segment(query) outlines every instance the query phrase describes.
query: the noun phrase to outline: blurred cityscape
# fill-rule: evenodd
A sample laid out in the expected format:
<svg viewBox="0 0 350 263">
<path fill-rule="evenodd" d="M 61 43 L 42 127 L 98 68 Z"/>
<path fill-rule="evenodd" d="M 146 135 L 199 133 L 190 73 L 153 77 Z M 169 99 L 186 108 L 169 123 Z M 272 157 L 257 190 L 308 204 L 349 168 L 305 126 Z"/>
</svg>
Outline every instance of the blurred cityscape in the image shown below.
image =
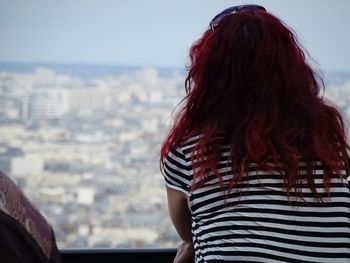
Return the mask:
<svg viewBox="0 0 350 263">
<path fill-rule="evenodd" d="M 44 214 L 54 228 L 59 247 L 174 247 L 179 241 L 169 219 L 165 195 L 164 183 L 159 170 L 158 153 L 162 141 L 172 121 L 172 111 L 184 96 L 184 72 L 174 69 L 83 66 L 45 65 L 0 65 L 0 170 L 8 174 L 21 188 Z M 350 116 L 350 74 L 342 73 L 327 74 L 325 96 L 331 99 L 341 111 L 345 119 L 349 124 Z"/>
</svg>

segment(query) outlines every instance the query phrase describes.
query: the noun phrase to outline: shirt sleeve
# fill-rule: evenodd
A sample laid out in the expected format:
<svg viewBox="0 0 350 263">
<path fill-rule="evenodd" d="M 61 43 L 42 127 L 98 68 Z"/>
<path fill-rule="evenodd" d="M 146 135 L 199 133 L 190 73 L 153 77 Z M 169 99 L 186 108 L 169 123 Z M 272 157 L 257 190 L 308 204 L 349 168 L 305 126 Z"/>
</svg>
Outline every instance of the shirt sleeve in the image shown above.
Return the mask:
<svg viewBox="0 0 350 263">
<path fill-rule="evenodd" d="M 191 167 L 186 160 L 185 156 L 180 147 L 176 149 L 170 150 L 165 160 L 162 173 L 164 177 L 166 185 L 170 188 L 180 191 L 184 193 L 188 196 L 190 195 L 190 190 L 192 177 L 191 172 Z"/>
</svg>

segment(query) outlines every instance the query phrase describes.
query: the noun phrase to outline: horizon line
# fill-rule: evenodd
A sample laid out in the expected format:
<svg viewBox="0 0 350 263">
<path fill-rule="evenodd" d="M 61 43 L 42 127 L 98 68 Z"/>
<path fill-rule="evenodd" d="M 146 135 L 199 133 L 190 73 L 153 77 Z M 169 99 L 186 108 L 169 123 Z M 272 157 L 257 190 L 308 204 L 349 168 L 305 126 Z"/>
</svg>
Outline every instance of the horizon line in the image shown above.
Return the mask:
<svg viewBox="0 0 350 263">
<path fill-rule="evenodd" d="M 17 65 L 40 66 L 40 65 L 47 66 L 65 66 L 80 67 L 78 66 L 87 67 L 108 67 L 113 68 L 120 67 L 132 69 L 138 69 L 153 68 L 163 70 L 175 70 L 184 71 L 188 70 L 187 64 L 182 67 L 176 66 L 153 65 L 131 64 L 124 64 L 96 62 L 54 62 L 34 61 L 28 62 L 30 61 L 0 61 L 0 66 L 13 65 Z M 333 69 L 329 70 L 321 70 L 325 74 L 350 74 L 350 70 L 342 69 L 343 70 L 337 69 Z"/>
</svg>

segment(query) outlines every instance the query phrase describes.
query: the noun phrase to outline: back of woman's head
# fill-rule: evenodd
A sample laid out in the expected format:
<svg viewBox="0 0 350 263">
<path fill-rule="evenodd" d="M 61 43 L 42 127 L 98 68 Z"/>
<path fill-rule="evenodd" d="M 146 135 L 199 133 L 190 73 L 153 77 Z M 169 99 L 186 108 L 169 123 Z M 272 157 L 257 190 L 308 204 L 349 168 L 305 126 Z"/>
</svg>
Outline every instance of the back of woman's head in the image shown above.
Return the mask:
<svg viewBox="0 0 350 263">
<path fill-rule="evenodd" d="M 278 19 L 266 12 L 258 10 L 259 11 L 241 12 L 225 17 L 214 30 L 208 30 L 200 40 L 192 47 L 190 52 L 191 64 L 188 76 L 187 88 L 189 89 L 188 102 L 194 114 L 194 119 L 189 122 L 195 126 L 190 128 L 199 128 L 206 123 L 216 124 L 225 131 L 236 129 L 239 119 L 241 125 L 252 121 L 256 121 L 267 127 L 271 125 L 274 119 L 292 124 L 305 122 L 305 112 L 311 105 L 319 102 L 317 96 L 319 89 L 312 70 L 305 62 L 304 53 L 299 47 L 292 32 Z"/>
<path fill-rule="evenodd" d="M 266 168 L 266 160 L 272 157 L 281 173 L 287 169 L 286 175 L 284 175 L 287 190 L 296 189 L 301 175 L 298 171 L 298 158 L 303 155 L 307 160 L 310 169 L 306 177 L 311 189 L 315 191 L 311 166 L 316 159 L 322 161 L 326 171 L 324 179 L 326 189 L 332 174 L 339 174 L 347 147 L 342 119 L 338 111 L 323 100 L 319 95 L 322 80 L 317 81 L 315 74 L 305 60 L 305 55 L 292 31 L 276 17 L 261 9 L 241 11 L 223 17 L 219 24 L 206 31 L 202 37 L 192 47 L 190 51 L 191 62 L 186 82 L 187 95 L 182 109 L 173 128 L 162 146 L 161 157 L 164 158 L 170 148 L 178 146 L 184 139 L 197 134 L 202 134 L 192 158 L 199 158 L 210 153 L 207 161 L 200 164 L 201 168 L 195 176 L 204 179 L 209 168 L 218 176 L 215 162 L 220 154 L 218 142 L 212 139 L 219 134 L 223 135 L 227 143 L 231 145 L 231 155 L 234 165 L 241 168 L 227 190 L 232 189 L 241 178 L 249 162 L 255 162 Z"/>
</svg>

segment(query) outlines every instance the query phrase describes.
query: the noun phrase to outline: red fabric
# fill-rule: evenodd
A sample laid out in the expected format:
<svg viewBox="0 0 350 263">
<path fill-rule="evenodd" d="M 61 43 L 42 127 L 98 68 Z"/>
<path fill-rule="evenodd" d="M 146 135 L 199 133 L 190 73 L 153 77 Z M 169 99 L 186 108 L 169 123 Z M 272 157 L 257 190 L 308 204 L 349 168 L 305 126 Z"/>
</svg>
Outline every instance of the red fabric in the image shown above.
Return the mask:
<svg viewBox="0 0 350 263">
<path fill-rule="evenodd" d="M 7 176 L 0 172 L 0 262 L 8 263 L 60 263 L 60 257 L 55 241 L 55 237 L 52 228 L 38 210 L 33 206 L 29 200 L 16 186 Z"/>
</svg>

